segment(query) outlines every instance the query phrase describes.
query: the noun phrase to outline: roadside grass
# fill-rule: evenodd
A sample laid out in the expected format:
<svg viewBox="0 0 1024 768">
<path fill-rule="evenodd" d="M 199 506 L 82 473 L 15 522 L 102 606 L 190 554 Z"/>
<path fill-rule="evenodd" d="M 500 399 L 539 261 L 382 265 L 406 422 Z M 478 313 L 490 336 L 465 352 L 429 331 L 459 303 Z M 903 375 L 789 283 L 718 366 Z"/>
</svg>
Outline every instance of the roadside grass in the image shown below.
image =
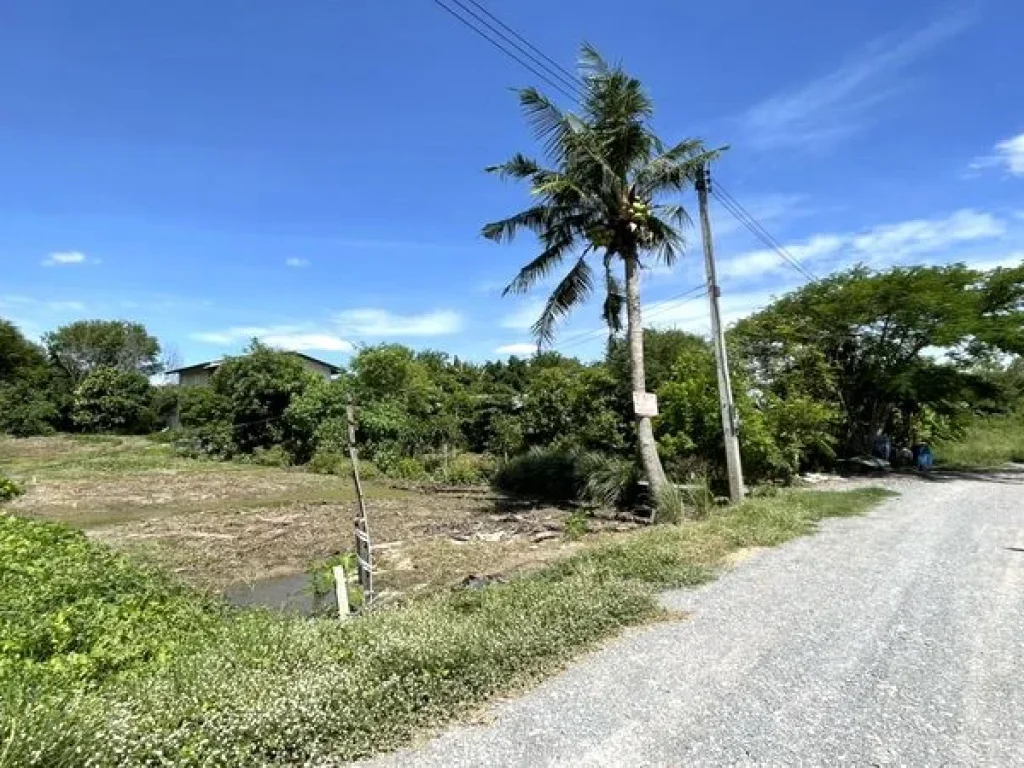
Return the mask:
<svg viewBox="0 0 1024 768">
<path fill-rule="evenodd" d="M 1024 411 L 1011 414 L 979 418 L 972 422 L 960 440 L 937 443 L 935 447 L 937 462 L 947 468 L 982 469 L 997 468 L 1009 462 L 1024 462 Z"/>
<path fill-rule="evenodd" d="M 586 550 L 554 565 L 503 584 L 445 592 L 345 622 L 281 617 L 267 612 L 233 610 L 175 585 L 166 577 L 56 524 L 0 515 L 0 736 L 0 766 L 126 765 L 199 766 L 296 765 L 355 759 L 401 746 L 422 730 L 449 722 L 491 698 L 529 685 L 625 627 L 660 618 L 656 589 L 706 582 L 738 548 L 777 544 L 810 531 L 824 516 L 860 514 L 889 494 L 876 488 L 843 492 L 787 491 L 717 512 L 701 522 L 653 528 Z"/>
</svg>

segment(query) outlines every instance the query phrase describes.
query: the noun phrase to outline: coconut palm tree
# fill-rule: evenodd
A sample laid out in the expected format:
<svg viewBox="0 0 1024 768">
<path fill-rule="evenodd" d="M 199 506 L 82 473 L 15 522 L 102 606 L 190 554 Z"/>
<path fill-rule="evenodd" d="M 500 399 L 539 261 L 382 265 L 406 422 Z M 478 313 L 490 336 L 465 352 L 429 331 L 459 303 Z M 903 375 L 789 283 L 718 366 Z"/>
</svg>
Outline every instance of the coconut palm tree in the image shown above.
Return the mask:
<svg viewBox="0 0 1024 768">
<path fill-rule="evenodd" d="M 639 271 L 653 263 L 671 265 L 684 247 L 680 229 L 690 221 L 682 206 L 663 202 L 664 195 L 685 189 L 717 151 L 707 151 L 700 140 L 688 139 L 667 147 L 648 127 L 654 108 L 641 83 L 618 67 L 610 67 L 592 46 L 584 44 L 580 60 L 582 91 L 579 115 L 561 109 L 550 99 L 532 87 L 519 90 L 520 105 L 552 165 L 550 169 L 519 153 L 505 163 L 486 169 L 502 177 L 529 182 L 535 205 L 508 218 L 483 226 L 482 235 L 497 242 L 509 241 L 522 230 L 532 231 L 540 241 L 541 253 L 522 268 L 503 293 L 525 293 L 563 264 L 572 264 L 548 298 L 532 330 L 540 347 L 552 343 L 557 322 L 593 294 L 596 276 L 590 259 L 599 258 L 604 282 L 603 318 L 612 333 L 621 332 L 624 309 L 630 354 L 631 384 L 634 393 L 645 393 L 645 381 Z M 642 467 L 654 493 L 666 483 L 649 416 L 636 416 Z"/>
</svg>

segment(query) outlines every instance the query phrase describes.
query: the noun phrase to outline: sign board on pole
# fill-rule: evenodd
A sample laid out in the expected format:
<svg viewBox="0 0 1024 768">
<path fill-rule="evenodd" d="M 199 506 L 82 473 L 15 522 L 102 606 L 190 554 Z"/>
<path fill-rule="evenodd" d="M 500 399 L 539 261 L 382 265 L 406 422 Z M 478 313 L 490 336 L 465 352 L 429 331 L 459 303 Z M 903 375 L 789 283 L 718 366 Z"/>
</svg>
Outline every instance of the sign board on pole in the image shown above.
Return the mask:
<svg viewBox="0 0 1024 768">
<path fill-rule="evenodd" d="M 645 392 L 633 392 L 633 398 L 634 410 L 636 415 L 642 417 L 655 417 L 659 415 L 658 410 L 658 406 L 656 394 Z"/>
</svg>

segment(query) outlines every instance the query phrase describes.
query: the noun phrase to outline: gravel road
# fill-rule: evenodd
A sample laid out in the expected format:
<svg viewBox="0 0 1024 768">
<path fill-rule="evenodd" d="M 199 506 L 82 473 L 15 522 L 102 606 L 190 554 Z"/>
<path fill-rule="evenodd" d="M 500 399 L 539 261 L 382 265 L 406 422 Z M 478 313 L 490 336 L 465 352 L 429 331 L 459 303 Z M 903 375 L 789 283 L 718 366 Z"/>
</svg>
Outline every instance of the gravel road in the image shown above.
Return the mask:
<svg viewBox="0 0 1024 768">
<path fill-rule="evenodd" d="M 383 758 L 378 764 L 410 766 L 871 765 L 1024 765 L 1024 486 L 1019 475 L 987 480 L 919 481 L 902 486 L 903 495 L 880 506 L 866 517 L 826 521 L 818 535 L 752 554 L 731 571 L 703 588 L 666 593 L 664 603 L 690 617 L 630 631 L 521 698 L 498 704 L 487 713 L 487 724 L 458 727 L 419 747 Z"/>
</svg>

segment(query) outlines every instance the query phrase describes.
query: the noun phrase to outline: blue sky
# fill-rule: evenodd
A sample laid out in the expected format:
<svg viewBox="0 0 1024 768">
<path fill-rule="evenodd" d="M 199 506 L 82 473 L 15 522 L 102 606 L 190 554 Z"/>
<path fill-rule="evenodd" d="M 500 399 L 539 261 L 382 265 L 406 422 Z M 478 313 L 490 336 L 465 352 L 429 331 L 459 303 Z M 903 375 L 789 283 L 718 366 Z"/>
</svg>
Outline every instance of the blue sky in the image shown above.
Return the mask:
<svg viewBox="0 0 1024 768">
<path fill-rule="evenodd" d="M 500 289 L 535 251 L 528 240 L 502 247 L 480 239 L 479 226 L 527 205 L 527 190 L 489 178 L 481 169 L 520 150 L 536 151 L 509 88 L 537 81 L 426 0 L 356 3 L 339 0 L 184 0 L 161 4 L 119 0 L 35 0 L 5 6 L 0 33 L 0 312 L 34 337 L 60 324 L 88 316 L 143 321 L 184 364 L 240 350 L 251 336 L 343 363 L 354 344 L 395 341 L 481 360 L 527 349 L 538 296 L 501 299 Z M 715 176 L 816 274 L 860 262 L 874 265 L 962 260 L 988 266 L 1024 260 L 1024 103 L 1020 98 L 1024 9 L 1017 0 L 971 3 L 781 0 L 771 4 L 734 0 L 705 4 L 638 1 L 626 7 L 608 0 L 490 0 L 487 6 L 565 65 L 572 67 L 579 42 L 587 39 L 646 81 L 658 107 L 655 126 L 667 141 L 693 135 L 730 148 Z M 725 315 L 733 320 L 800 282 L 800 276 L 751 238 L 724 210 L 714 209 Z M 652 270 L 644 282 L 651 324 L 706 331 L 706 302 L 672 299 L 701 282 L 699 239 L 691 231 L 689 255 L 673 270 Z M 596 306 L 582 308 L 561 330 L 559 345 L 569 354 L 598 355 L 601 345 Z"/>
</svg>

